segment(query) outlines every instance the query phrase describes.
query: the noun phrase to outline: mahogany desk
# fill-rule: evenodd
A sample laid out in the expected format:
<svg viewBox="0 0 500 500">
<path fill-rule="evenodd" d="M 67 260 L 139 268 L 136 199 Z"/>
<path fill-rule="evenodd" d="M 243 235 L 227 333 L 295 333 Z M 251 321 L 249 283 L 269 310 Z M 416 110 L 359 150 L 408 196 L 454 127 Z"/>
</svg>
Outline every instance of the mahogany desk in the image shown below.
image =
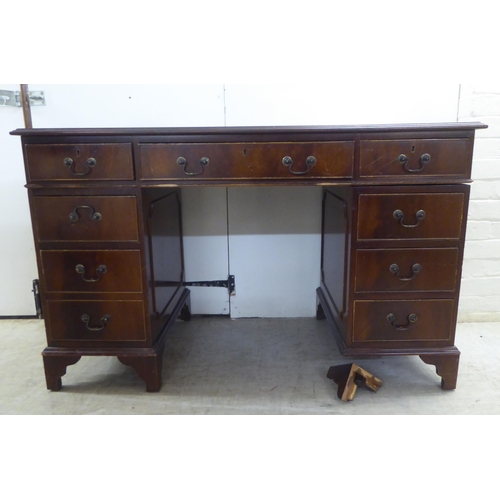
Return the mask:
<svg viewBox="0 0 500 500">
<path fill-rule="evenodd" d="M 59 390 L 67 367 L 86 355 L 113 356 L 133 368 L 145 382 L 147 391 L 159 391 L 162 383 L 162 360 L 166 334 L 178 316 L 190 319 L 189 290 L 185 287 L 179 188 L 183 186 L 324 186 L 321 258 L 321 282 L 317 290 L 319 320 L 326 318 L 344 356 L 418 355 L 426 363 L 435 365 L 444 389 L 455 389 L 460 353 L 454 343 L 469 195 L 475 130 L 487 127 L 480 123 L 445 123 L 439 124 L 315 127 L 84 129 L 20 129 L 11 133 L 21 136 L 38 265 L 42 306 L 48 342 L 43 357 L 48 390 Z"/>
</svg>

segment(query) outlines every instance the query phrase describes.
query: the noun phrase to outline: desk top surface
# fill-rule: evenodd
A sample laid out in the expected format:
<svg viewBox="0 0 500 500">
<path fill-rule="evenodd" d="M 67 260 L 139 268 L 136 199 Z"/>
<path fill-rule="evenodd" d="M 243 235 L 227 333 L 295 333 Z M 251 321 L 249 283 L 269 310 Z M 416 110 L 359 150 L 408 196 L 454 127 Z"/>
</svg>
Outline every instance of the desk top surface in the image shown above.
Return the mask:
<svg viewBox="0 0 500 500">
<path fill-rule="evenodd" d="M 271 136 L 301 134 L 331 134 L 389 132 L 428 132 L 433 131 L 438 132 L 483 129 L 489 126 L 479 122 L 450 122 L 446 123 L 406 124 L 375 124 L 371 125 L 291 126 L 215 127 L 174 127 L 164 128 L 160 127 L 134 128 L 49 128 L 17 129 L 11 132 L 10 135 L 29 136 L 51 136 L 55 135 L 62 136 L 83 136 L 138 135 L 142 136 L 179 135 L 185 136 L 196 135 L 208 136 L 212 135 L 248 135 L 267 134 Z"/>
</svg>

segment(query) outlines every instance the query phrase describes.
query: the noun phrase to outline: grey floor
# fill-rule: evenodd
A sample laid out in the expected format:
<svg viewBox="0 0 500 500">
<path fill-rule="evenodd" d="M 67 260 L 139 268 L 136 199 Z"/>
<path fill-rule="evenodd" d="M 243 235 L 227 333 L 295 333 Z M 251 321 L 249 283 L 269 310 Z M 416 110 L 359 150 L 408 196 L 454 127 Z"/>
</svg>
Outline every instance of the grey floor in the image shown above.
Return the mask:
<svg viewBox="0 0 500 500">
<path fill-rule="evenodd" d="M 163 387 L 159 393 L 146 393 L 144 384 L 132 369 L 109 357 L 84 357 L 78 364 L 69 367 L 60 392 L 46 391 L 41 353 L 46 344 L 43 322 L 39 320 L 0 320 L 0 414 L 59 414 L 181 414 L 280 414 L 399 415 L 500 414 L 500 323 L 458 324 L 456 344 L 462 352 L 457 390 L 442 392 L 434 367 L 425 364 L 417 357 L 382 358 L 358 360 L 341 357 L 325 322 L 312 319 L 245 319 L 209 318 L 195 318 L 187 323 L 178 320 L 167 341 L 163 373 Z M 355 362 L 385 382 L 376 394 L 360 387 L 353 402 L 343 403 L 336 395 L 337 385 L 326 377 L 329 366 Z"/>
</svg>

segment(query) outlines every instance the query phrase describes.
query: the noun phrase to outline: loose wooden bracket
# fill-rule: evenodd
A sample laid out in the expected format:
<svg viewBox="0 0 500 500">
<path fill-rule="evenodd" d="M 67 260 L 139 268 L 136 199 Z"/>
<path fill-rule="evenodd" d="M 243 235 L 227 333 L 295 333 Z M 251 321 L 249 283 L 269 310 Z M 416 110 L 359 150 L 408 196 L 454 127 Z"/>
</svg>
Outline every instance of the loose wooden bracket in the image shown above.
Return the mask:
<svg viewBox="0 0 500 500">
<path fill-rule="evenodd" d="M 364 385 L 369 389 L 375 392 L 383 385 L 382 381 L 359 366 L 355 364 L 348 364 L 346 365 L 334 366 L 330 368 L 327 374 L 327 377 L 335 382 L 338 386 L 337 396 L 344 402 L 352 401 L 359 386 Z"/>
</svg>

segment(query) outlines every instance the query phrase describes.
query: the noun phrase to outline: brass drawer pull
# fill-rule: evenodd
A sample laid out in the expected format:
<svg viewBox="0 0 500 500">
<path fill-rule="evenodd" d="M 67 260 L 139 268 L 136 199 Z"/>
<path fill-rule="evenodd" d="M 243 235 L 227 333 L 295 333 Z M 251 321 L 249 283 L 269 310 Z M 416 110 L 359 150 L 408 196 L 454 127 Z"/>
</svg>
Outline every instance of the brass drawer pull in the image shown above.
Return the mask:
<svg viewBox="0 0 500 500">
<path fill-rule="evenodd" d="M 64 165 L 69 168 L 71 173 L 76 176 L 83 176 L 88 175 L 91 171 L 91 169 L 95 167 L 97 163 L 95 158 L 88 158 L 84 164 L 85 170 L 82 172 L 76 172 L 74 166 L 75 168 L 75 163 L 73 159 L 67 156 L 63 161 Z"/>
<path fill-rule="evenodd" d="M 408 315 L 407 320 L 407 324 L 405 325 L 397 325 L 395 324 L 396 320 L 397 319 L 395 314 L 391 313 L 387 315 L 386 319 L 391 323 L 392 327 L 396 329 L 401 331 L 403 330 L 407 330 L 410 328 L 412 324 L 418 321 L 418 318 L 416 314 L 412 314 Z"/>
<path fill-rule="evenodd" d="M 90 206 L 79 206 L 75 207 L 74 211 L 70 213 L 69 217 L 72 222 L 78 222 L 80 218 L 80 216 L 78 212 L 80 209 L 90 209 L 91 211 L 90 218 L 95 221 L 98 222 L 102 220 L 102 215 L 98 212 L 96 212 L 94 208 Z"/>
<path fill-rule="evenodd" d="M 394 274 L 400 281 L 410 281 L 416 278 L 417 274 L 421 272 L 422 268 L 423 267 L 419 264 L 417 263 L 412 266 L 412 275 L 408 277 L 401 277 L 400 274 L 400 269 L 398 265 L 396 264 L 392 264 L 389 268 L 390 272 Z"/>
<path fill-rule="evenodd" d="M 420 223 L 425 217 L 426 216 L 425 211 L 421 210 L 418 210 L 415 215 L 416 219 L 417 219 L 417 223 L 412 225 L 410 224 L 405 224 L 404 221 L 405 216 L 403 212 L 400 210 L 395 210 L 393 213 L 393 217 L 400 222 L 401 226 L 408 228 L 412 228 L 417 227 Z"/>
<path fill-rule="evenodd" d="M 200 174 L 203 173 L 205 167 L 208 167 L 210 163 L 210 159 L 207 157 L 202 157 L 199 162 L 201 169 L 197 171 L 193 172 L 189 172 L 186 170 L 188 162 L 187 162 L 186 158 L 180 156 L 177 160 L 177 164 L 181 167 L 183 168 L 183 172 L 187 175 L 195 176 Z"/>
<path fill-rule="evenodd" d="M 292 170 L 293 162 L 292 158 L 289 156 L 285 156 L 282 160 L 282 164 L 287 167 L 289 168 L 290 173 L 294 174 L 295 175 L 304 175 L 310 172 L 311 168 L 315 166 L 317 162 L 316 158 L 314 156 L 310 156 L 306 159 L 306 163 L 307 169 L 303 171 L 296 171 Z"/>
<path fill-rule="evenodd" d="M 82 264 L 78 264 L 75 269 L 77 273 L 82 275 L 82 280 L 89 283 L 93 283 L 99 281 L 102 275 L 103 274 L 107 272 L 107 267 L 104 265 L 99 265 L 96 270 L 96 272 L 97 278 L 85 278 L 85 268 Z"/>
<path fill-rule="evenodd" d="M 108 314 L 103 315 L 100 320 L 101 326 L 97 327 L 93 327 L 89 326 L 91 319 L 89 315 L 84 313 L 81 317 L 81 321 L 86 324 L 85 325 L 86 329 L 90 331 L 99 331 L 104 329 L 111 320 L 111 316 Z"/>
<path fill-rule="evenodd" d="M 427 153 L 426 153 L 421 156 L 419 160 L 420 166 L 420 168 L 414 169 L 408 168 L 408 164 L 409 160 L 407 156 L 403 154 L 398 155 L 398 160 L 402 165 L 405 170 L 409 172 L 421 172 L 427 165 L 431 160 L 431 155 Z"/>
</svg>

